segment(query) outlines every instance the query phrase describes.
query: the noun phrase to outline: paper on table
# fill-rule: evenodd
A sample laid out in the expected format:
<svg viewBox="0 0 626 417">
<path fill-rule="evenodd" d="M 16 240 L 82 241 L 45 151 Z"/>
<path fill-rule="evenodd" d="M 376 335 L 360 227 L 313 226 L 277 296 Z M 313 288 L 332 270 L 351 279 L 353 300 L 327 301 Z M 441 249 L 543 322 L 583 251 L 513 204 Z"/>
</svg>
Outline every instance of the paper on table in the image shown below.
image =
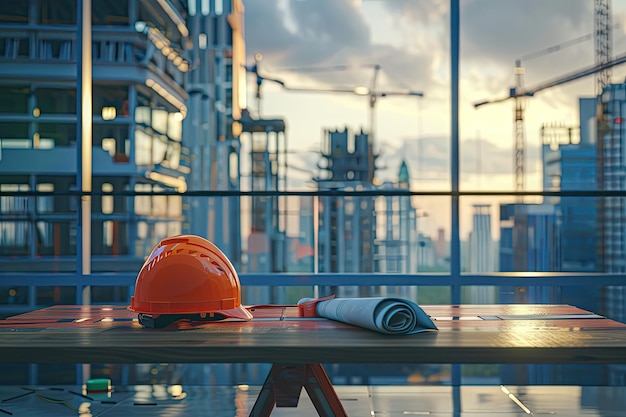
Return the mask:
<svg viewBox="0 0 626 417">
<path fill-rule="evenodd" d="M 316 312 L 318 316 L 365 328 L 386 334 L 412 334 L 427 331 L 434 331 L 439 330 L 427 314 L 415 303 L 407 299 L 388 297 L 372 297 L 370 298 L 337 298 L 318 302 L 316 306 Z M 299 300 L 298 304 L 313 300 L 309 298 Z"/>
</svg>

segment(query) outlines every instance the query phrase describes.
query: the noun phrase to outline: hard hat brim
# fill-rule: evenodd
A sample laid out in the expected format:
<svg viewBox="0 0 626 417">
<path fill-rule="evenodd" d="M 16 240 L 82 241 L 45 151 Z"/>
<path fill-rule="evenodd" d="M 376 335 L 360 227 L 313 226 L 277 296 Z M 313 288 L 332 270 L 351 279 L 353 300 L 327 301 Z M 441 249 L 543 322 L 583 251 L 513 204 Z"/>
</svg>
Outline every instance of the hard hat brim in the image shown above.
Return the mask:
<svg viewBox="0 0 626 417">
<path fill-rule="evenodd" d="M 220 310 L 215 312 L 225 315 L 228 318 L 232 318 L 244 320 L 252 320 L 253 316 L 248 309 L 242 306 L 239 306 L 234 308 L 225 310 Z"/>
</svg>

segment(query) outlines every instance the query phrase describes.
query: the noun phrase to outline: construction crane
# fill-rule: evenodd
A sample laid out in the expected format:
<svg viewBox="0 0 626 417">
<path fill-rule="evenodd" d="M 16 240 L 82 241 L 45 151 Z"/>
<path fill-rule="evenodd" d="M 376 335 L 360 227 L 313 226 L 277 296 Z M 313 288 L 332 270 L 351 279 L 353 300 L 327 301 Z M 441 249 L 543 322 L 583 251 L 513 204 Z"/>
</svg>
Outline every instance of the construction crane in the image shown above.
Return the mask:
<svg viewBox="0 0 626 417">
<path fill-rule="evenodd" d="M 522 60 L 527 60 L 552 53 L 593 38 L 595 39 L 595 68 L 603 68 L 591 73 L 596 76 L 596 95 L 602 94 L 603 89 L 610 83 L 611 67 L 620 63 L 610 64 L 616 61 L 611 61 L 611 35 L 610 0 L 594 0 L 594 33 L 582 36 L 566 42 L 552 46 L 524 56 L 516 61 L 514 69 L 515 81 L 515 87 L 511 88 L 509 98 L 492 101 L 485 101 L 475 104 L 476 108 L 486 104 L 500 102 L 510 99 L 514 99 L 515 152 L 515 191 L 524 191 L 525 173 L 524 165 L 525 161 L 525 137 L 524 116 L 526 99 L 529 95 L 530 90 L 525 90 L 524 83 L 524 69 L 522 65 Z M 602 129 L 604 125 L 601 120 L 603 116 L 599 109 L 598 114 L 598 146 L 600 151 L 602 144 Z M 602 179 L 603 173 L 599 172 L 597 178 Z M 591 74 L 585 74 L 574 79 L 581 78 Z M 554 84 L 540 89 L 554 87 Z M 562 83 L 574 80 L 568 79 Z M 540 90 L 534 89 L 534 93 Z"/>
<path fill-rule="evenodd" d="M 358 86 L 351 88 L 329 87 L 330 88 L 298 87 L 290 86 L 280 79 L 263 76 L 259 72 L 259 68 L 262 57 L 260 54 L 255 54 L 255 65 L 246 68 L 246 70 L 254 74 L 256 78 L 256 86 L 257 109 L 260 110 L 261 90 L 262 81 L 269 81 L 278 84 L 285 90 L 295 92 L 322 93 L 331 93 L 350 94 L 368 97 L 369 119 L 369 133 L 373 143 L 375 136 L 375 109 L 379 98 L 395 96 L 403 96 L 424 97 L 424 93 L 419 91 L 410 90 L 400 91 L 381 91 L 377 89 L 378 75 L 382 68 L 379 64 L 367 65 L 358 66 L 361 68 L 371 68 L 373 72 L 369 87 L 363 86 Z M 346 65 L 337 65 L 326 67 L 315 67 L 295 68 L 289 69 L 290 71 L 305 72 L 341 71 L 355 68 L 354 66 Z"/>
<path fill-rule="evenodd" d="M 379 98 L 394 96 L 403 96 L 424 97 L 424 93 L 419 91 L 410 90 L 402 91 L 379 91 L 377 88 L 377 83 L 380 70 L 382 69 L 380 65 L 376 64 L 371 66 L 366 66 L 373 69 L 372 79 L 371 77 L 370 87 L 362 86 L 357 86 L 353 88 L 309 88 L 284 86 L 284 88 L 290 91 L 321 93 L 342 93 L 353 94 L 361 96 L 365 96 L 368 98 L 369 118 L 369 133 L 373 142 L 375 138 L 375 126 L 376 128 L 375 111 L 376 105 Z M 338 66 L 334 68 L 348 69 L 348 66 Z"/>
<path fill-rule="evenodd" d="M 596 171 L 596 186 L 598 190 L 603 190 L 605 187 L 604 136 L 608 131 L 607 115 L 601 99 L 601 95 L 610 82 L 611 73 L 609 69 L 596 73 L 596 94 L 597 100 L 596 123 L 596 152 L 597 156 Z M 599 65 L 611 61 L 611 35 L 610 26 L 611 22 L 610 7 L 610 0 L 594 0 L 594 9 L 595 15 L 594 19 L 595 39 L 595 63 Z M 605 198 L 597 198 L 598 226 L 598 252 L 599 266 L 601 271 L 605 270 L 606 249 L 605 245 L 606 239 L 606 234 L 605 229 L 606 225 L 605 212 Z"/>
<path fill-rule="evenodd" d="M 515 135 L 515 187 L 516 191 L 524 191 L 524 144 L 525 140 L 524 121 L 525 102 L 527 98 L 532 96 L 541 91 L 583 78 L 590 75 L 594 75 L 610 69 L 615 66 L 626 62 L 626 53 L 613 60 L 590 67 L 547 82 L 533 88 L 526 89 L 524 83 L 524 69 L 521 64 L 521 59 L 517 60 L 514 71 L 516 79 L 516 85 L 509 92 L 509 96 L 500 99 L 480 101 L 474 104 L 475 108 L 478 108 L 488 104 L 498 103 L 513 99 L 515 102 L 514 113 Z M 590 39 L 591 34 L 563 43 L 526 56 L 529 57 L 535 57 L 562 49 L 565 46 L 569 46 Z"/>
<path fill-rule="evenodd" d="M 261 94 L 262 85 L 264 81 L 269 81 L 280 85 L 285 88 L 285 83 L 281 80 L 269 77 L 263 76 L 260 73 L 260 65 L 263 58 L 262 54 L 258 53 L 255 53 L 254 58 L 254 64 L 248 66 L 244 66 L 246 71 L 252 73 L 255 77 L 255 85 L 256 83 L 255 95 L 257 107 L 257 116 L 260 120 L 261 116 Z"/>
<path fill-rule="evenodd" d="M 255 97 L 257 104 L 257 113 L 259 118 L 261 118 L 262 86 L 265 80 L 279 85 L 286 90 L 301 91 L 311 91 L 340 92 L 348 92 L 341 89 L 329 89 L 325 90 L 319 89 L 295 88 L 289 88 L 283 80 L 262 75 L 260 69 L 263 56 L 261 53 L 255 53 L 254 58 L 254 64 L 243 67 L 248 72 L 254 75 L 256 88 L 255 89 Z M 351 66 L 345 65 L 334 65 L 336 66 L 320 67 L 310 67 L 288 68 L 287 71 L 294 72 L 310 73 L 315 72 L 340 71 L 352 68 Z M 351 89 L 349 92 L 354 93 Z"/>
<path fill-rule="evenodd" d="M 611 25 L 610 0 L 594 0 L 594 8 L 595 16 L 594 20 L 595 40 L 595 61 L 597 65 L 605 64 L 611 61 Z M 611 72 L 608 68 L 601 71 L 596 74 L 596 95 L 600 95 L 605 87 L 610 83 Z"/>
</svg>

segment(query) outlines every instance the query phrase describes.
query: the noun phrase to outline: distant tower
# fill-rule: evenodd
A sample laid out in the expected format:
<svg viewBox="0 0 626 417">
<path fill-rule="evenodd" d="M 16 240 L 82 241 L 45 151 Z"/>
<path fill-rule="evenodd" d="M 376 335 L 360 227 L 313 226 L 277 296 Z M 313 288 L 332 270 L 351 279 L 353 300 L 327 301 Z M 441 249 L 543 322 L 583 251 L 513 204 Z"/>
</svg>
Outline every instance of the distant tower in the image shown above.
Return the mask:
<svg viewBox="0 0 626 417">
<path fill-rule="evenodd" d="M 416 209 L 412 206 L 411 196 L 399 196 L 399 207 L 400 211 L 399 216 L 399 240 L 403 243 L 404 253 L 403 263 L 400 272 L 407 273 L 413 273 L 418 271 L 417 257 L 417 251 L 419 248 L 417 225 L 417 218 Z M 398 188 L 405 190 L 410 190 L 410 185 L 409 181 L 410 177 L 406 161 L 403 160 L 400 166 L 398 177 Z"/>
<path fill-rule="evenodd" d="M 285 122 L 281 119 L 253 119 L 248 111 L 244 111 L 238 122 L 241 126 L 241 134 L 242 154 L 249 156 L 246 164 L 248 171 L 248 181 L 243 181 L 242 189 L 246 191 L 273 192 L 284 191 L 286 182 L 286 147 Z M 287 246 L 283 220 L 285 215 L 285 197 L 277 195 L 253 195 L 249 197 L 242 197 L 242 206 L 248 206 L 250 215 L 248 219 L 250 230 L 247 240 L 247 261 L 242 266 L 241 271 L 268 272 L 286 272 L 287 260 L 286 254 Z M 270 287 L 253 286 L 243 289 L 246 299 L 258 304 L 267 303 L 284 303 L 285 292 L 282 287 Z"/>
<path fill-rule="evenodd" d="M 495 271 L 494 250 L 491 227 L 491 205 L 475 204 L 473 207 L 474 211 L 473 216 L 473 229 L 470 234 L 470 264 L 469 268 L 471 273 L 483 273 Z M 470 286 L 470 303 L 474 303 L 487 304 L 495 302 L 495 287 L 491 286 Z"/>
<path fill-rule="evenodd" d="M 491 205 L 487 204 L 476 204 L 472 206 L 474 210 L 473 217 L 473 229 L 470 235 L 470 272 L 491 272 L 495 271 L 493 251 L 493 243 L 491 227 Z"/>
<path fill-rule="evenodd" d="M 377 262 L 375 268 L 376 272 L 405 273 L 417 272 L 417 250 L 416 209 L 411 205 L 411 196 L 399 196 L 389 195 L 384 197 L 384 214 L 385 228 L 383 236 L 377 236 Z M 382 190 L 409 190 L 409 178 L 407 164 L 403 161 L 400 167 L 397 183 L 385 182 L 382 186 Z"/>
<path fill-rule="evenodd" d="M 376 206 L 385 225 L 384 230 L 379 230 L 380 234 L 377 234 L 375 244 L 375 272 L 390 273 L 417 273 L 418 261 L 418 245 L 416 209 L 412 205 L 410 195 L 388 195 L 379 198 Z M 416 287 L 404 286 L 384 286 L 373 290 L 371 295 L 384 296 L 400 296 L 409 297 L 414 300 L 418 299 Z M 410 190 L 408 167 L 403 160 L 400 167 L 397 182 L 386 181 L 380 188 L 385 191 Z"/>
<path fill-rule="evenodd" d="M 281 119 L 253 119 L 246 110 L 239 121 L 242 128 L 241 141 L 243 146 L 249 150 L 249 173 L 248 190 L 253 191 L 284 191 L 286 182 L 286 147 L 285 122 Z M 248 239 L 248 270 L 258 272 L 285 272 L 284 247 L 284 230 L 280 220 L 284 213 L 284 197 L 274 196 L 256 195 L 251 197 L 249 201 L 251 206 L 250 233 Z"/>
<path fill-rule="evenodd" d="M 405 160 L 403 160 L 400 167 L 398 175 L 398 182 L 399 188 L 405 189 L 409 189 L 409 178 L 410 180 L 408 168 Z"/>
</svg>

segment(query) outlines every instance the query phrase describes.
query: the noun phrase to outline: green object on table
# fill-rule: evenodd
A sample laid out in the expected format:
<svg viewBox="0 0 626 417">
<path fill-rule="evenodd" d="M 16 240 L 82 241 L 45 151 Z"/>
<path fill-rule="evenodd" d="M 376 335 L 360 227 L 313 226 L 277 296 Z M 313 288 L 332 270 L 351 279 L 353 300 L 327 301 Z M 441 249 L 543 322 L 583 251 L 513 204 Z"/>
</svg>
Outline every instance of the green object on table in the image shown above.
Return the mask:
<svg viewBox="0 0 626 417">
<path fill-rule="evenodd" d="M 86 392 L 105 392 L 111 390 L 111 383 L 110 379 L 102 378 L 92 379 L 87 380 L 86 385 Z"/>
</svg>

